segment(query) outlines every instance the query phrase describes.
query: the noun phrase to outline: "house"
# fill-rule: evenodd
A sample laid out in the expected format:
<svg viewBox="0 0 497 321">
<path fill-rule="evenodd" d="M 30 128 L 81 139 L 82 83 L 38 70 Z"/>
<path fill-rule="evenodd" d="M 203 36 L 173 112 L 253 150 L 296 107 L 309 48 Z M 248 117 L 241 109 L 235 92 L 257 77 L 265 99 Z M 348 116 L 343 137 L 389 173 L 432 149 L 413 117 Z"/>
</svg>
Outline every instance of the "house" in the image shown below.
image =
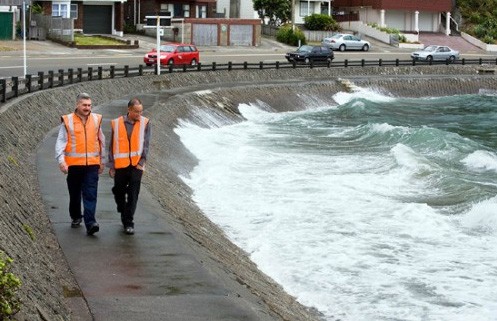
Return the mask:
<svg viewBox="0 0 497 321">
<path fill-rule="evenodd" d="M 335 14 L 342 14 L 357 13 L 360 21 L 366 24 L 371 23 L 375 23 L 382 27 L 394 28 L 406 33 L 433 32 L 445 32 L 448 36 L 451 32 L 451 11 L 454 7 L 455 1 L 451 0 L 418 0 L 414 1 L 410 0 L 333 0 L 333 7 Z"/>
<path fill-rule="evenodd" d="M 21 12 L 18 7 L 22 7 L 22 0 L 0 0 L 0 40 L 14 40 L 16 35 L 16 22 L 21 21 Z"/>
<path fill-rule="evenodd" d="M 79 31 L 88 34 L 107 34 L 123 36 L 124 20 L 124 7 L 125 1 L 119 0 L 83 0 L 79 1 L 61 0 L 57 0 L 50 1 L 40 0 L 32 2 L 41 5 L 44 15 L 49 15 L 55 17 L 70 18 L 74 18 L 74 31 Z"/>
<path fill-rule="evenodd" d="M 253 9 L 253 0 L 217 0 L 216 12 L 218 16 L 226 18 L 254 19 L 258 19 L 258 13 Z"/>
<path fill-rule="evenodd" d="M 335 2 L 331 0 L 293 0 L 294 22 L 296 24 L 304 24 L 305 17 L 314 14 L 321 14 L 332 15 L 332 4 Z"/>
<path fill-rule="evenodd" d="M 172 18 L 211 18 L 215 16 L 216 0 L 145 0 L 128 0 L 124 6 L 124 11 L 125 23 L 129 25 L 140 26 L 146 24 L 146 16 L 150 16 L 167 12 L 171 14 Z"/>
</svg>

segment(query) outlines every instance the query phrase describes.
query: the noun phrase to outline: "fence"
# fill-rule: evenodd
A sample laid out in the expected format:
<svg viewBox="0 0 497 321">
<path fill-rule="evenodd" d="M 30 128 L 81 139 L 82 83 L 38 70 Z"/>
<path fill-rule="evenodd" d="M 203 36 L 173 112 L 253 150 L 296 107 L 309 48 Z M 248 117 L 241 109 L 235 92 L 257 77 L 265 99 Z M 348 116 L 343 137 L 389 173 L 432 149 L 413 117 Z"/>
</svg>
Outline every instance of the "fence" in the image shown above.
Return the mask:
<svg viewBox="0 0 497 321">
<path fill-rule="evenodd" d="M 68 85 L 88 81 L 119 78 L 144 76 L 157 74 L 157 68 L 145 67 L 142 65 L 132 68 L 126 65 L 124 68 L 115 68 L 115 65 L 105 69 L 100 66 L 96 68 L 90 67 L 84 70 L 81 68 L 64 70 L 60 69 L 56 72 L 49 70 L 47 74 L 40 72 L 36 75 L 27 75 L 23 78 L 17 77 L 6 78 L 0 79 L 0 104 L 5 102 L 10 99 L 26 94 L 46 89 Z M 381 59 L 377 60 L 345 60 L 342 62 L 312 62 L 309 64 L 303 64 L 283 62 L 260 63 L 234 63 L 230 62 L 221 64 L 214 62 L 211 64 L 199 64 L 195 66 L 183 65 L 170 65 L 162 69 L 166 73 L 191 72 L 247 70 L 312 68 L 375 67 L 400 66 L 441 65 L 457 64 L 464 65 L 489 65 L 489 68 L 481 68 L 480 73 L 495 73 L 495 68 L 491 65 L 497 65 L 497 59 L 466 59 L 464 58 L 451 63 L 449 60 L 437 62 L 433 61 L 428 62 L 424 62 L 413 60 L 385 60 Z"/>
<path fill-rule="evenodd" d="M 74 41 L 73 34 L 74 36 L 74 19 L 70 18 L 66 18 L 47 16 L 39 14 L 33 14 L 31 20 L 35 22 L 36 27 L 43 29 L 47 32 L 50 39 L 57 39 L 61 41 L 68 42 Z"/>
</svg>

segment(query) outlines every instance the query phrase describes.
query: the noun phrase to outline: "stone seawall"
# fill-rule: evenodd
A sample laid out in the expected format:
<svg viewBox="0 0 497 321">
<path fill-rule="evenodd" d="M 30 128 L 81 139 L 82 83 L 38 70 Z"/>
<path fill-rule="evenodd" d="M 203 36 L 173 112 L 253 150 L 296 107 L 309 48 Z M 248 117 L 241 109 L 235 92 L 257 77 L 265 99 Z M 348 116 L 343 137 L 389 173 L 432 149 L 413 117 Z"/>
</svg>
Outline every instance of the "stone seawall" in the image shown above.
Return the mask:
<svg viewBox="0 0 497 321">
<path fill-rule="evenodd" d="M 348 79 L 357 85 L 374 88 L 387 94 L 412 97 L 478 93 L 479 89 L 494 90 L 497 86 L 497 77 L 477 75 L 477 66 L 427 66 L 425 67 L 353 68 L 262 70 L 182 73 L 89 82 L 43 91 L 17 99 L 0 108 L 0 143 L 2 154 L 0 161 L 0 249 L 14 259 L 14 271 L 23 282 L 20 294 L 23 301 L 23 308 L 16 318 L 20 320 L 71 320 L 71 314 L 65 298 L 78 293 L 79 288 L 74 279 L 55 238 L 39 192 L 44 187 L 38 185 L 35 161 L 36 147 L 50 130 L 59 124 L 59 115 L 73 111 L 76 95 L 82 91 L 90 93 L 95 105 L 102 105 L 116 99 L 129 98 L 131 94 L 143 97 L 147 113 L 155 122 L 149 171 L 144 183 L 184 230 L 191 241 L 191 246 L 200 246 L 216 262 L 228 272 L 228 277 L 246 286 L 284 320 L 312 320 L 318 318 L 285 293 L 282 288 L 260 272 L 244 252 L 227 240 L 223 232 L 205 217 L 190 198 L 191 192 L 177 175 L 187 176 L 196 163 L 195 158 L 184 148 L 173 130 L 178 125 L 178 119 L 186 119 L 203 126 L 220 126 L 225 123 L 243 121 L 237 109 L 238 103 L 259 103 L 274 111 L 299 110 L 304 104 L 318 106 L 334 103 L 332 96 L 336 92 L 348 90 L 341 80 Z"/>
</svg>

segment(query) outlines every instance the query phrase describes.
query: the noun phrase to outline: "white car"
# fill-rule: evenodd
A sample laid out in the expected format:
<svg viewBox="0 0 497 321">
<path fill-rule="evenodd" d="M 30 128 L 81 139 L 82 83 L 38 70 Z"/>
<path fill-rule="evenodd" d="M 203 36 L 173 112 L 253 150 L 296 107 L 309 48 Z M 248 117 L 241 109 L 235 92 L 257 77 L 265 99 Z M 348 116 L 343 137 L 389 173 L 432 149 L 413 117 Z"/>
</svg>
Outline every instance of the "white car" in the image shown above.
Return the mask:
<svg viewBox="0 0 497 321">
<path fill-rule="evenodd" d="M 362 40 L 358 37 L 351 34 L 335 34 L 335 35 L 323 39 L 321 43 L 324 46 L 330 47 L 334 50 L 338 50 L 342 51 L 349 50 L 359 50 L 368 51 L 372 45 L 368 41 Z"/>
<path fill-rule="evenodd" d="M 411 58 L 415 60 L 421 60 L 430 62 L 435 60 L 442 61 L 446 61 L 453 62 L 459 58 L 459 51 L 454 50 L 447 46 L 430 45 L 422 50 L 411 53 Z"/>
</svg>

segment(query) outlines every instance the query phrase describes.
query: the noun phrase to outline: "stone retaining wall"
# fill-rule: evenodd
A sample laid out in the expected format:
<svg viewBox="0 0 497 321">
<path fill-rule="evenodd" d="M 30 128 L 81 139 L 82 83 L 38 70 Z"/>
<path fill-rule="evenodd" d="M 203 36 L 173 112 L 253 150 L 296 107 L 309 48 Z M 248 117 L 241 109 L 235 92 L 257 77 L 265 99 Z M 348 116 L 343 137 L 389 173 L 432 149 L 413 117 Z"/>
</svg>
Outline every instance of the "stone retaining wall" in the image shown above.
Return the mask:
<svg viewBox="0 0 497 321">
<path fill-rule="evenodd" d="M 24 309 L 16 316 L 20 320 L 71 320 L 71 314 L 64 298 L 79 289 L 61 252 L 47 216 L 47 212 L 40 196 L 36 170 L 35 155 L 37 146 L 47 133 L 59 124 L 59 116 L 73 110 L 77 93 L 82 91 L 90 93 L 96 105 L 119 99 L 127 98 L 132 94 L 147 93 L 147 106 L 153 106 L 149 111 L 156 127 L 165 129 L 154 131 L 150 164 L 150 173 L 143 182 L 184 229 L 195 245 L 203 247 L 208 254 L 228 270 L 236 281 L 246 285 L 284 320 L 313 320 L 315 316 L 282 291 L 281 287 L 262 274 L 241 250 L 229 242 L 221 231 L 207 219 L 190 199 L 191 190 L 178 179 L 178 174 L 187 175 L 196 162 L 194 157 L 182 146 L 173 130 L 179 118 L 189 119 L 205 126 L 212 126 L 201 116 L 202 112 L 216 116 L 224 122 L 243 121 L 237 110 L 238 103 L 262 102 L 275 111 L 302 109 L 304 102 L 317 106 L 333 103 L 332 94 L 346 89 L 340 79 L 347 78 L 357 85 L 375 88 L 380 91 L 394 95 L 411 97 L 477 93 L 482 88 L 491 90 L 497 87 L 497 77 L 476 75 L 477 66 L 428 66 L 424 67 L 298 69 L 182 73 L 89 82 L 38 92 L 10 102 L 0 108 L 0 144 L 2 152 L 0 163 L 0 249 L 14 259 L 14 272 L 21 277 L 23 284 L 20 292 Z"/>
</svg>

